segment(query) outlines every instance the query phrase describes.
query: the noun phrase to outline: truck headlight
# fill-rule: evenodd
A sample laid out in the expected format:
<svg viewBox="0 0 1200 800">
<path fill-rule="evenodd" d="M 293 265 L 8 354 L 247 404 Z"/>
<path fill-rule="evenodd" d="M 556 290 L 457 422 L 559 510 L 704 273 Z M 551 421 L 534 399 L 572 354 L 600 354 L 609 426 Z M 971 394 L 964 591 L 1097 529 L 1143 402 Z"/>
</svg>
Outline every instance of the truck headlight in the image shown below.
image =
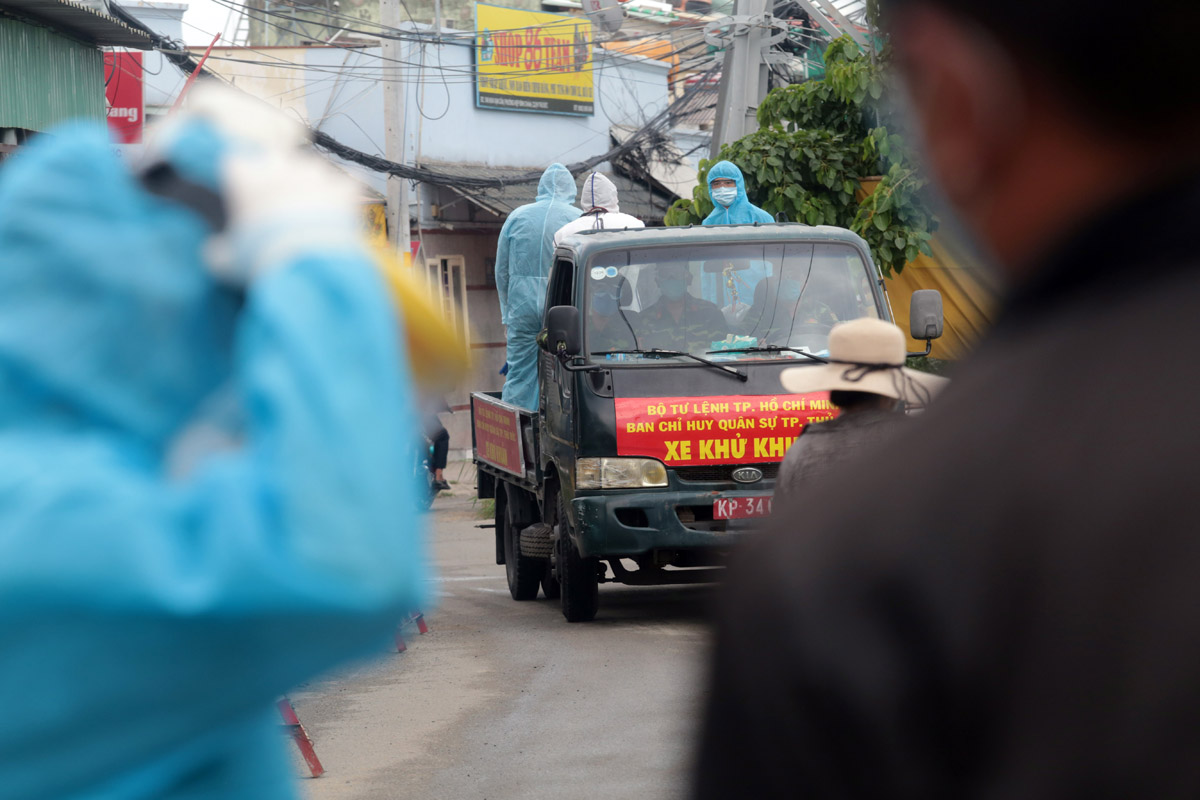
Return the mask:
<svg viewBox="0 0 1200 800">
<path fill-rule="evenodd" d="M 654 459 L 602 457 L 604 458 L 579 458 L 576 463 L 576 488 L 581 489 L 608 489 L 664 487 L 668 485 L 666 469 L 662 462 Z"/>
</svg>

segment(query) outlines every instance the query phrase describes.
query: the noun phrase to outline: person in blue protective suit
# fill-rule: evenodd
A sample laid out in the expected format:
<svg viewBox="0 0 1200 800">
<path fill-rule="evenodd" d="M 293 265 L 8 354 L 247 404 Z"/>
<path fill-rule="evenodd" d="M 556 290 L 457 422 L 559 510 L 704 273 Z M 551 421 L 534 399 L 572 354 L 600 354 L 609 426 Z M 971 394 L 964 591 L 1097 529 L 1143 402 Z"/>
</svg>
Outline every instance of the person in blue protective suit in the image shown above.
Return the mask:
<svg viewBox="0 0 1200 800">
<path fill-rule="evenodd" d="M 744 180 L 741 170 L 730 161 L 721 161 L 711 167 L 707 176 L 710 198 L 715 208 L 703 221 L 703 225 L 770 223 L 776 221 L 769 213 L 751 203 L 746 193 Z"/>
<path fill-rule="evenodd" d="M 0 564 L 0 685 L 5 686 L 0 732 L 4 798 L 289 798 L 295 791 L 273 701 L 279 694 L 346 659 L 380 651 L 401 615 L 418 606 L 426 583 L 420 525 L 413 522 L 414 489 L 396 476 L 412 475 L 410 437 L 419 422 L 393 304 L 360 239 L 354 188 L 310 150 L 263 152 L 278 131 L 261 125 L 266 142 L 241 142 L 194 94 L 173 135 L 160 138 L 162 160 L 140 178 L 119 160 L 102 126 L 60 129 L 16 153 L 0 172 Z M 174 451 L 193 426 L 205 424 L 207 400 L 224 392 L 235 398 L 235 421 L 220 423 L 227 441 L 171 471 Z M 214 225 L 224 228 L 222 247 L 215 247 Z"/>
<path fill-rule="evenodd" d="M 499 236 L 495 271 L 503 324 L 507 326 L 507 361 L 509 368 L 502 394 L 503 401 L 525 408 L 536 409 L 538 402 L 537 367 L 537 335 L 541 328 L 545 296 L 552 259 L 554 234 L 567 223 L 579 217 L 582 211 L 572 205 L 576 192 L 574 179 L 565 167 L 556 163 L 547 168 L 540 180 L 535 202 L 517 208 L 508 216 Z"/>
<path fill-rule="evenodd" d="M 743 174 L 737 166 L 730 161 L 724 160 L 712 166 L 707 175 L 710 198 L 715 209 L 703 220 L 703 225 L 770 223 L 776 221 L 769 213 L 751 203 L 746 193 Z M 730 280 L 719 274 L 706 273 L 703 277 L 702 292 L 705 298 L 718 304 L 726 313 L 727 318 L 738 319 L 743 316 L 759 282 L 768 274 L 768 266 L 763 262 L 753 261 L 748 268 L 733 273 L 732 280 L 737 284 L 734 288 L 726 285 Z M 733 291 L 736 287 L 740 302 L 733 303 Z"/>
</svg>

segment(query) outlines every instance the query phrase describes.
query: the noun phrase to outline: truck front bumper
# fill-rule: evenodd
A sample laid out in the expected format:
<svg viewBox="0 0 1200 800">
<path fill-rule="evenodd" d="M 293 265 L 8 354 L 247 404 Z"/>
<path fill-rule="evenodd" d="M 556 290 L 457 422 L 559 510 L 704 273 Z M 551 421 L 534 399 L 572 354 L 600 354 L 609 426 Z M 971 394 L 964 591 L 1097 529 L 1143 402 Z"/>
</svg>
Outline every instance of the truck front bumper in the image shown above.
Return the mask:
<svg viewBox="0 0 1200 800">
<path fill-rule="evenodd" d="M 713 501 L 723 497 L 762 497 L 771 495 L 773 487 L 765 486 L 758 490 L 710 491 L 673 489 L 632 493 L 600 492 L 578 495 L 572 502 L 575 529 L 581 554 L 587 557 L 633 557 L 659 550 L 706 550 L 719 551 L 729 549 L 739 535 L 763 529 L 766 519 L 713 520 Z"/>
</svg>

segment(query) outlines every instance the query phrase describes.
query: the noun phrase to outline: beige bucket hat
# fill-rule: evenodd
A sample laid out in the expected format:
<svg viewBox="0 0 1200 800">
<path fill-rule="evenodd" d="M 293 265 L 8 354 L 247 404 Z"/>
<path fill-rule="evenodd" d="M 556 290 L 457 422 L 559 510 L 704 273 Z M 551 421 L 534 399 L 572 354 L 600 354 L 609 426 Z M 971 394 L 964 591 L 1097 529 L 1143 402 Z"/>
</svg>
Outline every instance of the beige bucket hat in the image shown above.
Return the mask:
<svg viewBox="0 0 1200 800">
<path fill-rule="evenodd" d="M 877 319 L 863 318 L 834 325 L 829 336 L 829 363 L 790 368 L 782 372 L 781 379 L 784 388 L 791 393 L 800 394 L 819 391 L 850 391 L 871 393 L 902 400 L 911 405 L 924 405 L 949 381 L 945 378 L 905 368 L 906 344 L 902 331 L 896 325 Z"/>
</svg>

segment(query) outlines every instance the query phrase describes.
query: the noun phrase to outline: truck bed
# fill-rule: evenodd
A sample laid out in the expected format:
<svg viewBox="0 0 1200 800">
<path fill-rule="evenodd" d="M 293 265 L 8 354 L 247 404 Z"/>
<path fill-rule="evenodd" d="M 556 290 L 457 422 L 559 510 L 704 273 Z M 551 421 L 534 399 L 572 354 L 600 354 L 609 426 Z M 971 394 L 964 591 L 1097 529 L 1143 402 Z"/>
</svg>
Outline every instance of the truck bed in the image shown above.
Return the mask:
<svg viewBox="0 0 1200 800">
<path fill-rule="evenodd" d="M 537 485 L 537 437 L 536 412 L 503 402 L 499 392 L 476 392 L 471 394 L 472 439 L 475 462 L 481 470 L 527 485 Z"/>
</svg>

